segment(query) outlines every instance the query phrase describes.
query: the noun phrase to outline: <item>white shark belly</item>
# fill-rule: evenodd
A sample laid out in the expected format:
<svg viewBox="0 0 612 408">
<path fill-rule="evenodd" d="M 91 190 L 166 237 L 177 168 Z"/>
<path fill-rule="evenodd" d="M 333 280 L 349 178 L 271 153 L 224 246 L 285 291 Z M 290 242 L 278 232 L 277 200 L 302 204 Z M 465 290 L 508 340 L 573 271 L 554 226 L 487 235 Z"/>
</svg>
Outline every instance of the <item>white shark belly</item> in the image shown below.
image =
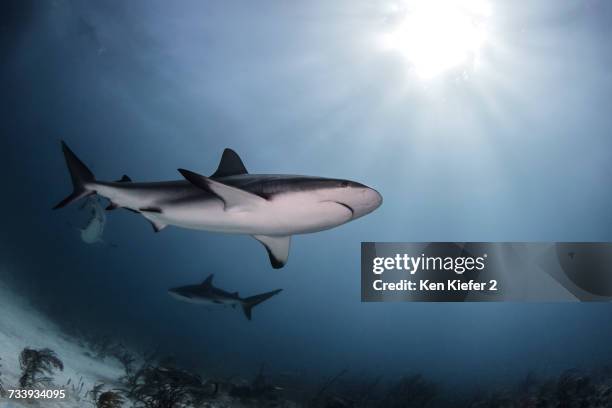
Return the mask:
<svg viewBox="0 0 612 408">
<path fill-rule="evenodd" d="M 237 208 L 226 210 L 221 200 L 213 200 L 186 202 L 167 205 L 163 205 L 161 213 L 148 215 L 148 217 L 164 224 L 173 225 L 185 228 L 218 232 L 255 235 L 263 235 L 284 236 L 322 231 L 342 224 L 350 220 L 352 216 L 351 211 L 338 203 L 329 201 L 321 201 L 315 196 L 305 193 L 293 193 L 280 195 L 258 207 L 245 209 Z"/>
<path fill-rule="evenodd" d="M 332 228 L 350 221 L 352 217 L 352 212 L 346 207 L 336 202 L 325 200 L 313 193 L 302 192 L 298 193 L 289 193 L 276 196 L 270 201 L 270 205 L 265 212 L 265 216 L 275 229 L 279 230 L 278 233 L 272 232 L 267 233 L 266 235 L 288 235 L 310 233 L 321 231 Z"/>
<path fill-rule="evenodd" d="M 219 305 L 208 299 L 202 298 L 197 298 L 179 297 L 175 297 L 179 300 L 183 302 L 188 303 L 199 305 L 214 306 L 219 306 Z"/>
<path fill-rule="evenodd" d="M 160 211 L 143 213 L 145 217 L 154 222 L 164 225 L 171 225 L 191 229 L 240 234 L 284 236 L 316 232 L 332 228 L 350 221 L 352 217 L 351 210 L 339 203 L 327 200 L 313 192 L 294 192 L 279 194 L 259 205 L 226 209 L 222 199 L 207 197 L 201 199 L 166 201 L 164 194 L 155 195 L 148 191 L 144 193 L 115 187 L 99 186 L 97 192 L 120 206 L 138 211 L 144 208 L 154 208 Z M 154 198 L 162 198 L 161 201 Z"/>
</svg>

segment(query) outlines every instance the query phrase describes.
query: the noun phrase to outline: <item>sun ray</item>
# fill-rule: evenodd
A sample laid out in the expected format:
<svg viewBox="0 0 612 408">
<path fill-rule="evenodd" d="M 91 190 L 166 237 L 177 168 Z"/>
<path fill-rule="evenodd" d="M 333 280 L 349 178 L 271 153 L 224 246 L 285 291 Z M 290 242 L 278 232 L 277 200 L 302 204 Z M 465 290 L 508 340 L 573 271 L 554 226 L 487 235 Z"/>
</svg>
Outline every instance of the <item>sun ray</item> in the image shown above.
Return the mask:
<svg viewBox="0 0 612 408">
<path fill-rule="evenodd" d="M 382 47 L 400 53 L 419 77 L 425 79 L 431 79 L 453 68 L 469 65 L 475 67 L 478 63 L 479 54 L 480 50 L 487 40 L 487 22 L 492 13 L 490 4 L 485 0 L 423 0 L 410 3 L 396 9 L 396 14 L 400 16 L 392 29 L 382 36 Z"/>
</svg>

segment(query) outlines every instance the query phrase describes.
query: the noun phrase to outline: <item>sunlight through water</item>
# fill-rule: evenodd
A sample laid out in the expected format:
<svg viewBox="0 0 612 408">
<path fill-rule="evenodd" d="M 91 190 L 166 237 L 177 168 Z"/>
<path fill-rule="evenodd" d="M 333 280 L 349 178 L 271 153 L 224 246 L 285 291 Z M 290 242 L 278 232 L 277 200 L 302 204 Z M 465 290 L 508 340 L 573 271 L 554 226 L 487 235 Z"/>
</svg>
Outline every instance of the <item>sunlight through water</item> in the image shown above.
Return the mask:
<svg viewBox="0 0 612 408">
<path fill-rule="evenodd" d="M 454 68 L 473 66 L 477 63 L 478 55 L 487 38 L 487 24 L 492 12 L 490 4 L 485 0 L 415 0 L 398 5 L 395 9 L 395 22 L 389 31 L 383 35 L 382 42 L 385 49 L 395 51 L 402 55 L 409 65 L 420 78 L 430 79 Z"/>
</svg>

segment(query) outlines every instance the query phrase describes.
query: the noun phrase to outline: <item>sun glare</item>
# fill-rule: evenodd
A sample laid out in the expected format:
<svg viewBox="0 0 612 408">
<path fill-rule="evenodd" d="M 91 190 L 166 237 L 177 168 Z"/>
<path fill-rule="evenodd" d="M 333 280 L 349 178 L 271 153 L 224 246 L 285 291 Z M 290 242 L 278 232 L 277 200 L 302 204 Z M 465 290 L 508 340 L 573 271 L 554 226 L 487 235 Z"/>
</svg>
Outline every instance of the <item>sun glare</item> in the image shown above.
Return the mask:
<svg viewBox="0 0 612 408">
<path fill-rule="evenodd" d="M 486 24 L 491 14 L 490 4 L 485 0 L 413 0 L 396 9 L 397 24 L 384 36 L 383 41 L 385 48 L 398 52 L 404 57 L 419 77 L 427 79 L 434 77 L 450 69 L 476 63 L 479 52 L 486 40 Z"/>
</svg>

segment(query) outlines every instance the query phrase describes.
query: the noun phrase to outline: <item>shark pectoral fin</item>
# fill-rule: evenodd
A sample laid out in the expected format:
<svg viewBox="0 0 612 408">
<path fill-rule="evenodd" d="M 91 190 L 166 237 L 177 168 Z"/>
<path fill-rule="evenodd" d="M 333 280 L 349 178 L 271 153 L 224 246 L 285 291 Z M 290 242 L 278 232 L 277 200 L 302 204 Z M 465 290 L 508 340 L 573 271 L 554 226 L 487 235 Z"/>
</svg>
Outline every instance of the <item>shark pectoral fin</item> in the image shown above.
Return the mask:
<svg viewBox="0 0 612 408">
<path fill-rule="evenodd" d="M 249 192 L 211 179 L 205 176 L 183 169 L 177 170 L 191 183 L 197 187 L 202 189 L 216 196 L 223 201 L 225 210 L 241 210 L 245 211 L 256 207 L 266 203 L 265 199 Z"/>
<path fill-rule="evenodd" d="M 277 236 L 257 235 L 252 236 L 264 245 L 267 251 L 273 268 L 278 269 L 283 267 L 287 263 L 290 248 L 291 236 Z"/>
</svg>

